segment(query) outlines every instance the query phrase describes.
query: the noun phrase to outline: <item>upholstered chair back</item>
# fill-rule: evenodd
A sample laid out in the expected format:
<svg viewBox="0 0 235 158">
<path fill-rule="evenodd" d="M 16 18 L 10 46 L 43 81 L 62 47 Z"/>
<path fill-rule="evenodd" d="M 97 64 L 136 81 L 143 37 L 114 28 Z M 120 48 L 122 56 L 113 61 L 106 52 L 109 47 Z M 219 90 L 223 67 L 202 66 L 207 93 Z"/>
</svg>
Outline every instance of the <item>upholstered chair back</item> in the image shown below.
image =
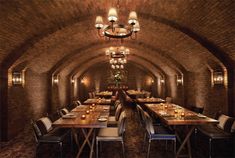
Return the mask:
<svg viewBox="0 0 235 158">
<path fill-rule="evenodd" d="M 122 111 L 122 106 L 123 105 L 119 104 L 115 112 L 115 120 L 118 121 L 121 113 Z"/>
<path fill-rule="evenodd" d="M 146 112 L 144 112 L 145 120 L 145 122 L 146 126 L 145 126 L 148 133 L 150 135 L 155 133 L 153 125 L 152 120 L 148 113 Z"/>
<path fill-rule="evenodd" d="M 166 97 L 166 103 L 172 103 L 172 97 Z"/>
<path fill-rule="evenodd" d="M 125 130 L 126 119 L 126 115 L 125 111 L 123 111 L 120 116 L 120 119 L 118 121 L 118 132 L 119 136 L 122 136 L 124 134 Z"/>
</svg>

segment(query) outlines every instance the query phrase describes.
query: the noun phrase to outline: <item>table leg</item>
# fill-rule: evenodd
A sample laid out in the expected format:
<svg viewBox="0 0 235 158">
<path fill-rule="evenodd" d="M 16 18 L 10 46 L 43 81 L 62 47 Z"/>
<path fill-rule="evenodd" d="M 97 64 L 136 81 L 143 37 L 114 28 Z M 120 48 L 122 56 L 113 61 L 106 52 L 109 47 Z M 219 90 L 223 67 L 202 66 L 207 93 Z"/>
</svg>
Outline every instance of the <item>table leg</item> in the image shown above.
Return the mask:
<svg viewBox="0 0 235 158">
<path fill-rule="evenodd" d="M 77 130 L 74 128 L 72 128 L 72 134 L 74 138 L 75 142 L 79 148 L 78 136 L 77 135 Z"/>
<path fill-rule="evenodd" d="M 94 151 L 94 147 L 96 134 L 96 130 L 94 130 L 93 134 L 92 143 L 91 147 L 90 154 L 89 158 L 93 158 L 92 157 Z"/>
<path fill-rule="evenodd" d="M 179 148 L 176 154 L 176 158 L 181 156 L 179 155 L 186 143 L 187 143 L 189 157 L 192 158 L 191 151 L 191 149 L 190 140 L 189 140 L 191 135 L 195 128 L 195 126 L 191 126 L 191 127 L 188 132 L 182 143 Z"/>
<path fill-rule="evenodd" d="M 84 149 L 86 142 L 90 147 L 91 149 L 91 145 L 89 139 L 93 131 L 93 128 L 89 128 L 88 132 L 86 133 L 84 129 L 81 130 L 84 132 L 82 132 L 85 138 L 82 144 L 76 157 L 79 158 L 83 150 L 83 147 Z"/>
</svg>

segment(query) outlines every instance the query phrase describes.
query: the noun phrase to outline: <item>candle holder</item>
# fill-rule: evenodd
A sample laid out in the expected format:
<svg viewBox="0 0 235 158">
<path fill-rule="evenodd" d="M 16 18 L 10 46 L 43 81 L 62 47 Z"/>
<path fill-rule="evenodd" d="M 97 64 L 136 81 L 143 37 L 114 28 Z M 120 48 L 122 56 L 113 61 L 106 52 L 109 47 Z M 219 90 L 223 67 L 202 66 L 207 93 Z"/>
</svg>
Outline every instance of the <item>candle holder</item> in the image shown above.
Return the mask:
<svg viewBox="0 0 235 158">
<path fill-rule="evenodd" d="M 87 109 L 86 114 L 89 114 L 90 112 L 90 110 L 88 110 Z"/>
<path fill-rule="evenodd" d="M 184 117 L 185 115 L 185 113 L 183 111 L 181 114 L 181 117 Z"/>
<path fill-rule="evenodd" d="M 83 114 L 81 117 L 82 120 L 83 118 L 83 121 L 86 117 L 87 116 Z"/>
</svg>

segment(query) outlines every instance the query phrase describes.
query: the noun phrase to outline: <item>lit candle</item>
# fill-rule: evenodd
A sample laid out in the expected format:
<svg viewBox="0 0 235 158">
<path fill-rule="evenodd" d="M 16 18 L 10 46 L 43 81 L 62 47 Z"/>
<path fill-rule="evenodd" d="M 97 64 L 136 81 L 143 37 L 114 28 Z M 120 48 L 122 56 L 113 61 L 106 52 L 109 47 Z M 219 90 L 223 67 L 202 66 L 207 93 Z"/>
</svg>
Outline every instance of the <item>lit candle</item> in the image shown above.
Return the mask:
<svg viewBox="0 0 235 158">
<path fill-rule="evenodd" d="M 86 114 L 89 114 L 91 112 L 88 110 L 87 109 Z"/>
<path fill-rule="evenodd" d="M 185 113 L 183 111 L 181 114 L 181 117 L 184 117 L 185 115 Z"/>
<path fill-rule="evenodd" d="M 178 113 L 177 109 L 175 109 L 174 112 L 177 113 Z"/>
<path fill-rule="evenodd" d="M 85 119 L 86 117 L 87 116 L 83 114 L 81 117 L 81 119 Z"/>
</svg>

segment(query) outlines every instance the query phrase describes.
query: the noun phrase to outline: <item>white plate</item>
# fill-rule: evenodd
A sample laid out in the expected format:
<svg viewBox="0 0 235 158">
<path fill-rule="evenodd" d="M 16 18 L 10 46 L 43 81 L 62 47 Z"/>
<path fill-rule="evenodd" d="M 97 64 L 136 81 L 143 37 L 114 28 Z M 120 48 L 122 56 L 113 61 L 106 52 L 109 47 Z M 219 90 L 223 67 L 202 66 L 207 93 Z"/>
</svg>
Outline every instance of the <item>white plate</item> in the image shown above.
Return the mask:
<svg viewBox="0 0 235 158">
<path fill-rule="evenodd" d="M 67 114 L 65 115 L 64 115 L 61 117 L 67 119 L 76 118 L 76 115 L 72 114 Z"/>
<path fill-rule="evenodd" d="M 97 119 L 99 120 L 97 121 L 103 122 L 107 121 L 107 118 L 102 117 Z"/>
<path fill-rule="evenodd" d="M 206 118 L 206 116 L 201 114 L 196 115 L 201 118 Z"/>
</svg>

